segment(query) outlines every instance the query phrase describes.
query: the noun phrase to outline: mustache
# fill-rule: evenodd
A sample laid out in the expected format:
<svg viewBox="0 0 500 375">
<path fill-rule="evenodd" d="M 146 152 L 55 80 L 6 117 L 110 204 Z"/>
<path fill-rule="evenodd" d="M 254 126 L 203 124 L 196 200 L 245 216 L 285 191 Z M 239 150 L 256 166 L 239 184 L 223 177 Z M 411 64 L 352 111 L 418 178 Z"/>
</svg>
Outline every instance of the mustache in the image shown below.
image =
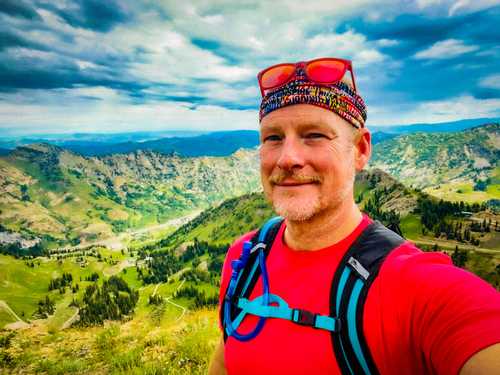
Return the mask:
<svg viewBox="0 0 500 375">
<path fill-rule="evenodd" d="M 273 184 L 278 184 L 282 183 L 286 179 L 291 179 L 294 181 L 301 183 L 319 183 L 323 182 L 321 177 L 312 175 L 312 176 L 285 170 L 279 170 L 271 174 L 269 178 L 269 182 Z"/>
</svg>

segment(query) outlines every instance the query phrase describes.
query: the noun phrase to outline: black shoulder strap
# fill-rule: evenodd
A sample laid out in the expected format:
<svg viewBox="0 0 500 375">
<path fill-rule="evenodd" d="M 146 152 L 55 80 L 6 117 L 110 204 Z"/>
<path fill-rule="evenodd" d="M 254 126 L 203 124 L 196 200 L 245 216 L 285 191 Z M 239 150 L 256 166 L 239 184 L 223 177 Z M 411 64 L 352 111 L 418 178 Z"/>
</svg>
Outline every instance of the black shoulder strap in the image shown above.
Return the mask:
<svg viewBox="0 0 500 375">
<path fill-rule="evenodd" d="M 231 318 L 233 319 L 242 311 L 237 306 L 237 299 L 241 297 L 248 299 L 256 284 L 258 279 L 261 274 L 261 270 L 258 266 L 258 251 L 251 253 L 245 268 L 243 269 L 236 285 L 235 291 L 231 307 Z M 274 222 L 267 231 L 264 239 L 262 242 L 266 245 L 264 250 L 266 261 L 269 254 L 277 234 L 283 221 L 282 219 Z M 223 300 L 220 310 L 220 319 L 224 334 L 224 341 L 227 341 L 227 335 L 224 323 L 224 303 L 227 303 Z M 253 246 L 255 246 L 259 241 L 260 232 L 264 229 L 263 225 L 254 235 L 251 240 Z M 224 294 L 224 297 L 227 293 L 227 288 Z"/>
<path fill-rule="evenodd" d="M 369 288 L 377 276 L 382 263 L 390 252 L 404 242 L 404 239 L 378 222 L 372 222 L 361 234 L 350 247 L 340 262 L 333 278 L 330 294 L 330 315 L 339 317 L 341 324 L 340 333 L 332 333 L 331 337 L 338 365 L 343 374 L 366 374 L 375 375 L 379 373 L 371 355 L 363 331 L 363 317 L 364 307 Z"/>
</svg>

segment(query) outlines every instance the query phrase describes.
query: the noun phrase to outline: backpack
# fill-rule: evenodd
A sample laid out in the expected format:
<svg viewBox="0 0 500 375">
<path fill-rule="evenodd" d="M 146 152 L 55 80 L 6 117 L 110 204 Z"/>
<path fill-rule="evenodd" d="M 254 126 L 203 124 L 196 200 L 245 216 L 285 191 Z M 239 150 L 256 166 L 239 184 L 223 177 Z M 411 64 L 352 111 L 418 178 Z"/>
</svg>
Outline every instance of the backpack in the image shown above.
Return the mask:
<svg viewBox="0 0 500 375">
<path fill-rule="evenodd" d="M 242 341 L 250 340 L 261 331 L 267 318 L 279 318 L 289 320 L 297 324 L 330 331 L 335 356 L 342 374 L 359 374 L 374 375 L 379 373 L 369 350 L 362 327 L 364 307 L 369 289 L 377 276 L 383 262 L 389 253 L 405 241 L 401 236 L 388 229 L 376 220 L 367 226 L 344 254 L 334 275 L 330 290 L 330 315 L 326 316 L 305 310 L 290 308 L 285 301 L 278 296 L 269 293 L 266 268 L 264 264 L 283 221 L 281 217 L 275 217 L 264 224 L 249 242 L 244 243 L 241 257 L 232 263 L 233 271 L 220 310 L 222 327 L 224 327 L 224 342 L 230 335 Z M 237 328 L 247 313 L 259 316 L 258 324 L 252 333 L 245 335 L 239 335 Z M 250 301 L 248 299 L 259 277 L 263 278 L 264 294 Z"/>
</svg>

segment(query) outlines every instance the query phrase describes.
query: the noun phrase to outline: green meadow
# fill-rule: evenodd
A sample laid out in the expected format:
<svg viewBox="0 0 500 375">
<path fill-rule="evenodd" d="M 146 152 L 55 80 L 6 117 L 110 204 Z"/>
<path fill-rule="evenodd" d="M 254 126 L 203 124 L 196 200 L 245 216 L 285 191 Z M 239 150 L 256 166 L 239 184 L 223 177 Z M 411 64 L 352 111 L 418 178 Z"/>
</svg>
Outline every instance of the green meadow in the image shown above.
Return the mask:
<svg viewBox="0 0 500 375">
<path fill-rule="evenodd" d="M 100 248 L 101 261 L 93 256 L 86 256 L 88 263 L 85 269 L 76 263 L 76 256 L 63 259 L 34 259 L 35 267 L 30 267 L 31 263 L 8 256 L 0 256 L 0 267 L 7 272 L 0 273 L 0 299 L 9 305 L 18 315 L 23 314 L 23 320 L 31 324 L 29 329 L 7 330 L 0 331 L 0 363 L 0 374 L 2 369 L 10 373 L 34 373 L 57 374 L 75 373 L 146 374 L 201 374 L 206 372 L 210 356 L 219 338 L 217 311 L 213 308 L 195 309 L 191 300 L 187 298 L 173 298 L 174 293 L 181 287 L 194 286 L 210 295 L 218 293 L 218 287 L 209 283 L 197 283 L 180 280 L 181 272 L 165 283 L 145 285 L 140 281 L 135 265 L 119 270 L 115 267 L 127 258 L 127 254 Z M 139 291 L 139 300 L 131 317 L 120 322 L 108 322 L 103 326 L 81 328 L 65 327 L 65 323 L 75 314 L 77 308 L 69 306 L 73 298 L 80 298 L 88 281 L 83 281 L 94 272 L 99 274 L 99 284 L 105 275 L 118 274 L 133 288 Z M 63 295 L 59 290 L 48 292 L 48 285 L 50 280 L 65 273 L 72 273 L 74 283 L 80 284 L 79 292 L 73 293 L 69 287 Z M 56 302 L 56 312 L 47 319 L 30 318 L 37 308 L 37 302 L 47 295 Z M 4 308 L 0 307 L 0 326 L 16 321 Z M 153 293 L 163 298 L 159 305 L 149 305 L 149 297 Z"/>
</svg>

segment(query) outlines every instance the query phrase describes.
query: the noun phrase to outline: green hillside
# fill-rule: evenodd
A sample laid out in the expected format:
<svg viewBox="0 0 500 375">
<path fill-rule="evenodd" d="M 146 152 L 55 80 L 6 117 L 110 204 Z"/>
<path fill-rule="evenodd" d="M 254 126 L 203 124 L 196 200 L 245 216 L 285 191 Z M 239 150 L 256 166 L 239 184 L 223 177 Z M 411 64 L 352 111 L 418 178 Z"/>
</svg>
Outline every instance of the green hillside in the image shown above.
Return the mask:
<svg viewBox="0 0 500 375">
<path fill-rule="evenodd" d="M 255 151 L 240 151 L 229 157 L 212 157 L 184 158 L 174 155 L 165 155 L 147 151 L 101 157 L 86 158 L 57 147 L 44 144 L 38 144 L 18 148 L 7 156 L 0 158 L 0 219 L 2 226 L 9 230 L 22 233 L 26 237 L 39 237 L 49 244 L 82 244 L 109 237 L 131 228 L 139 228 L 164 222 L 190 212 L 208 207 L 231 197 L 254 191 L 258 188 L 257 160 Z"/>
<path fill-rule="evenodd" d="M 491 123 L 463 131 L 451 133 L 418 133 L 401 136 L 381 142 L 374 146 L 370 166 L 382 169 L 406 185 L 417 187 L 439 198 L 456 201 L 481 202 L 500 198 L 499 158 L 500 154 L 500 123 Z"/>
</svg>

